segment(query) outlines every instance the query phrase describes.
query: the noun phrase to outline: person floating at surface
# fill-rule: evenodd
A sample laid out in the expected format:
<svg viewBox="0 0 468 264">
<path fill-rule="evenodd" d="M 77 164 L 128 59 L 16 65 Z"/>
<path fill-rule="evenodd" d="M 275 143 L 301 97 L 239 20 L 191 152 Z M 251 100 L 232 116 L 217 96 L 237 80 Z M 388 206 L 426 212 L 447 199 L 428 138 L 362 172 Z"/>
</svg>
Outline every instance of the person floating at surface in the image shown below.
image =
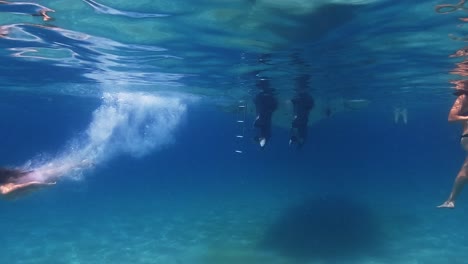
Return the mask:
<svg viewBox="0 0 468 264">
<path fill-rule="evenodd" d="M 38 10 L 38 13 L 32 15 L 35 16 L 41 16 L 43 17 L 43 21 L 49 21 L 54 19 L 48 15 L 47 12 L 55 12 L 54 10 L 46 8 Z"/>
<path fill-rule="evenodd" d="M 11 2 L 0 0 L 0 4 L 2 4 L 0 7 L 0 12 L 7 12 L 21 14 L 26 14 L 34 16 L 42 16 L 44 21 L 49 21 L 54 19 L 47 14 L 49 12 L 55 12 L 55 11 L 51 9 L 36 3 L 28 2 Z"/>
<path fill-rule="evenodd" d="M 408 113 L 407 108 L 401 107 L 395 107 L 394 110 L 394 120 L 395 124 L 398 124 L 401 117 L 402 122 L 405 124 L 407 124 L 408 120 Z"/>
<path fill-rule="evenodd" d="M 86 160 L 76 163 L 70 162 L 55 166 L 48 165 L 34 170 L 25 171 L 20 169 L 12 168 L 0 168 L 0 195 L 9 196 L 9 197 L 27 193 L 47 186 L 55 185 L 58 178 L 70 172 L 75 169 L 83 169 L 91 166 L 94 164 Z"/>
<path fill-rule="evenodd" d="M 289 145 L 297 144 L 297 147 L 300 148 L 305 142 L 307 134 L 309 115 L 314 106 L 314 101 L 312 97 L 308 91 L 308 85 L 310 77 L 309 75 L 301 75 L 297 80 L 297 89 L 295 97 L 291 100 L 293 107 L 294 116 L 291 127 L 291 135 Z"/>
<path fill-rule="evenodd" d="M 258 133 L 254 138 L 255 142 L 256 140 L 263 149 L 271 136 L 271 131 L 272 117 L 274 112 L 278 106 L 278 102 L 274 95 L 273 90 L 270 86 L 268 78 L 261 78 L 256 81 L 256 86 L 261 90 L 256 96 L 254 100 L 257 115 L 254 123 L 254 127 L 258 129 Z"/>
<path fill-rule="evenodd" d="M 454 93 L 457 97 L 449 113 L 448 120 L 450 122 L 458 122 L 462 124 L 463 128 L 460 143 L 464 150 L 468 153 L 468 90 L 460 89 L 456 89 L 458 90 Z M 441 208 L 455 208 L 455 201 L 468 179 L 468 154 L 461 168 L 456 177 L 452 190 L 448 199 L 442 204 L 436 207 Z"/>
</svg>

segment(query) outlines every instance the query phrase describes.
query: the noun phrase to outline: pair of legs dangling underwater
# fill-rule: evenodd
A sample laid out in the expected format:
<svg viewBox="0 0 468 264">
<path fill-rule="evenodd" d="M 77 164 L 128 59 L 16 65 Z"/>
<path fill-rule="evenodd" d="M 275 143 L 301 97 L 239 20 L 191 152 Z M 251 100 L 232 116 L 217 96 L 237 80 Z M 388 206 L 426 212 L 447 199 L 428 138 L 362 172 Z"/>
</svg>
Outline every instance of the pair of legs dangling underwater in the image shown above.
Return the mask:
<svg viewBox="0 0 468 264">
<path fill-rule="evenodd" d="M 309 115 L 311 109 L 312 109 L 314 102 L 311 96 L 307 93 L 296 94 L 296 97 L 291 100 L 293 104 L 294 112 L 294 118 L 292 124 L 291 133 L 291 137 L 289 143 L 290 145 L 297 144 L 298 147 L 301 147 L 305 142 L 307 135 L 307 131 Z"/>
<path fill-rule="evenodd" d="M 254 102 L 256 109 L 256 118 L 253 126 L 258 130 L 257 134 L 253 139 L 263 148 L 271 137 L 271 127 L 273 114 L 278 107 L 278 102 L 274 94 L 274 90 L 270 86 L 269 80 L 265 78 L 257 79 L 256 86 L 261 90 L 255 97 Z M 307 131 L 309 114 L 314 105 L 313 99 L 307 91 L 303 88 L 307 87 L 308 77 L 306 79 L 302 78 L 298 78 L 298 86 L 299 88 L 295 96 L 291 101 L 293 106 L 293 111 L 294 117 L 291 126 L 291 135 L 289 143 L 291 145 L 296 144 L 298 148 L 304 144 L 307 136 Z"/>
<path fill-rule="evenodd" d="M 274 94 L 274 90 L 270 87 L 268 79 L 262 78 L 257 80 L 256 85 L 260 90 L 254 99 L 254 103 L 256 108 L 256 118 L 254 122 L 254 127 L 258 130 L 257 134 L 253 139 L 263 148 L 269 140 L 271 136 L 271 131 L 272 117 L 274 113 L 278 107 L 278 102 Z"/>
<path fill-rule="evenodd" d="M 291 131 L 291 135 L 289 143 L 291 145 L 296 144 L 298 148 L 302 147 L 307 137 L 307 132 L 309 116 L 310 112 L 314 106 L 314 101 L 312 97 L 308 91 L 310 76 L 308 75 L 300 75 L 296 80 L 296 93 L 294 97 L 291 101 L 293 106 L 293 111 L 294 117 L 292 122 Z"/>
</svg>

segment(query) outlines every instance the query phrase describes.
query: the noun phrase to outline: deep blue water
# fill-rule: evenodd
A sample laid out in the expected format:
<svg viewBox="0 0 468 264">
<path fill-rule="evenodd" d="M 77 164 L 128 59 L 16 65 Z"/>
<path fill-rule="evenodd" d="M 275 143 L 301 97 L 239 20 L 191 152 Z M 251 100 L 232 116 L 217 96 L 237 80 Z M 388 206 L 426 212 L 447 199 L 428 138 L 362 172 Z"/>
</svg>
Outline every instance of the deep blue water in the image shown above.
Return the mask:
<svg viewBox="0 0 468 264">
<path fill-rule="evenodd" d="M 102 1 L 63 2 L 50 0 L 39 3 L 56 11 L 48 13 L 55 20 L 45 21 L 36 14 L 37 2 L 27 3 L 23 7 L 0 3 L 0 166 L 39 171 L 68 164 L 76 165 L 54 178 L 56 185 L 16 199 L 1 199 L 0 263 L 99 263 L 226 264 L 397 263 L 465 263 L 467 241 L 464 229 L 467 218 L 468 196 L 462 192 L 455 210 L 441 210 L 434 207 L 446 199 L 465 155 L 459 144 L 460 126 L 447 122 L 447 115 L 455 97 L 451 95 L 454 80 L 463 80 L 463 57 L 448 57 L 464 46 L 463 12 L 440 14 L 433 11 L 438 1 L 311 1 Z M 305 74 L 311 78 L 306 89 L 315 99 L 308 127 L 308 139 L 300 150 L 288 145 L 292 117 L 290 101 L 297 93 L 296 80 Z M 254 83 L 260 78 L 268 78 L 280 107 L 274 114 L 271 139 L 263 149 L 254 141 L 255 97 L 259 90 Z M 394 122 L 395 106 L 407 108 L 408 124 Z M 83 160 L 93 162 L 92 168 L 78 166 Z M 246 112 L 240 111 L 239 105 L 247 105 Z"/>
</svg>

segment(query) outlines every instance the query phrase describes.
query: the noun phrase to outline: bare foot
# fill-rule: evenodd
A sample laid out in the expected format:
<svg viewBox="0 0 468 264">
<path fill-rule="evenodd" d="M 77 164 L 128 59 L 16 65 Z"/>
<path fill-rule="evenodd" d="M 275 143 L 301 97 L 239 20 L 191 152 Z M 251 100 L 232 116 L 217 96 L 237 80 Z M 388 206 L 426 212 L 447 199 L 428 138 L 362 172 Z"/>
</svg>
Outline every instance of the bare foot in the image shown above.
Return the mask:
<svg viewBox="0 0 468 264">
<path fill-rule="evenodd" d="M 436 207 L 439 208 L 445 208 L 454 209 L 455 207 L 454 202 L 452 201 L 447 201 L 442 204 Z"/>
</svg>

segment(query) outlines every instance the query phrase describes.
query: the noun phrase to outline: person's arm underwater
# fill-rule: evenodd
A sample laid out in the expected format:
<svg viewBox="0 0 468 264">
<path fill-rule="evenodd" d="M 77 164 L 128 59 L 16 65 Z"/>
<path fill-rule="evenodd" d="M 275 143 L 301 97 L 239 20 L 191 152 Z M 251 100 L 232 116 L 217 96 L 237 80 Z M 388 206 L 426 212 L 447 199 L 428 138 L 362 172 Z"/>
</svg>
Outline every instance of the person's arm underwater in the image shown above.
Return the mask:
<svg viewBox="0 0 468 264">
<path fill-rule="evenodd" d="M 468 116 L 461 115 L 460 113 L 463 106 L 467 99 L 465 94 L 461 94 L 463 95 L 459 95 L 455 101 L 449 113 L 448 117 L 448 121 L 451 122 L 464 122 L 468 121 Z"/>
</svg>

